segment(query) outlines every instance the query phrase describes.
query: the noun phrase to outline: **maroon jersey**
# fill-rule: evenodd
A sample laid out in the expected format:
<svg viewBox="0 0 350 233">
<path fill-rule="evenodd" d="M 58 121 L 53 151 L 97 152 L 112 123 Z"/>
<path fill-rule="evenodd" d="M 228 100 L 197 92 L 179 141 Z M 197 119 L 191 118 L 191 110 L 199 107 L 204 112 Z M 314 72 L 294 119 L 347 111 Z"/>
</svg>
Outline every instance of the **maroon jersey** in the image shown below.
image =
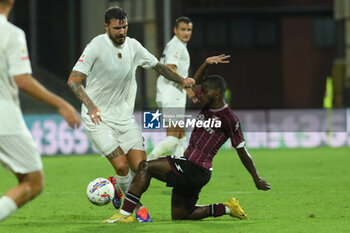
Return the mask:
<svg viewBox="0 0 350 233">
<path fill-rule="evenodd" d="M 202 109 L 197 117 L 197 121 L 207 122 L 207 124 L 204 123 L 202 128 L 197 126 L 202 126 L 197 124 L 192 132 L 188 147 L 186 151 L 184 152 L 184 156 L 190 161 L 194 162 L 198 165 L 208 169 L 212 169 L 212 160 L 215 155 L 219 149 L 226 141 L 229 137 L 231 140 L 232 146 L 236 148 L 240 146 L 244 145 L 244 140 L 242 132 L 239 121 L 237 117 L 227 105 L 222 108 L 213 110 L 209 109 Z M 221 120 L 221 124 L 217 123 Z"/>
</svg>

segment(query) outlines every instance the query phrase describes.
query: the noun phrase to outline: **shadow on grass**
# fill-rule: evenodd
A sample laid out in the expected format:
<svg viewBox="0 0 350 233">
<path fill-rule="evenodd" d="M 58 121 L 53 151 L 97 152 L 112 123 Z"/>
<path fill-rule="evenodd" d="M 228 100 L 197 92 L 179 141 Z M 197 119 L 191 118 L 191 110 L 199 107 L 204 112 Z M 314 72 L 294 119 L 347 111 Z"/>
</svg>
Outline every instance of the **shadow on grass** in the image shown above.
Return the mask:
<svg viewBox="0 0 350 233">
<path fill-rule="evenodd" d="M 140 223 L 136 222 L 132 223 L 128 223 L 100 224 L 95 226 L 91 225 L 88 227 L 83 227 L 78 230 L 72 231 L 72 233 L 99 232 L 109 233 L 110 232 L 124 232 L 122 233 L 131 232 L 160 232 L 165 233 L 165 232 L 188 233 L 197 232 L 204 233 L 208 232 L 213 233 L 220 232 L 238 232 L 243 226 L 242 224 L 246 225 L 255 224 L 247 221 L 233 220 L 232 219 L 226 220 L 222 220 L 211 218 L 206 220 L 198 221 L 172 221 L 170 220 L 158 221 L 150 223 Z"/>
</svg>

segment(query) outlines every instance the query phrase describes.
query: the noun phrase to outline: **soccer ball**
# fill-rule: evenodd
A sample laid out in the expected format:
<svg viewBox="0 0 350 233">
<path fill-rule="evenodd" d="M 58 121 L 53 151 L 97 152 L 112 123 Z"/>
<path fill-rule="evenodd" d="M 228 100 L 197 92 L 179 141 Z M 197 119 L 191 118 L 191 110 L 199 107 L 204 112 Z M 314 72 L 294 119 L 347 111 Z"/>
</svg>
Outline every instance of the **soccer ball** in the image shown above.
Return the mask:
<svg viewBox="0 0 350 233">
<path fill-rule="evenodd" d="M 115 192 L 114 188 L 112 183 L 106 179 L 102 178 L 96 178 L 88 184 L 86 192 L 88 200 L 92 203 L 99 206 L 102 206 L 107 204 L 114 198 Z"/>
</svg>

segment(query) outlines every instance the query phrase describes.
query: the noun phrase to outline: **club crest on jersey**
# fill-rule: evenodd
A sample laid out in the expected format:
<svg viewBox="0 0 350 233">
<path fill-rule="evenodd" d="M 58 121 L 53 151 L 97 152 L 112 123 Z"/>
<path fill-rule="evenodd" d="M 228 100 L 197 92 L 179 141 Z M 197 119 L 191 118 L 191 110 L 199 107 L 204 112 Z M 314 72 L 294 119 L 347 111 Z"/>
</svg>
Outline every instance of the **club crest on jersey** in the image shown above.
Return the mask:
<svg viewBox="0 0 350 233">
<path fill-rule="evenodd" d="M 84 52 L 79 59 L 78 61 L 81 62 L 83 62 L 86 55 L 85 54 Z"/>
<path fill-rule="evenodd" d="M 118 55 L 117 55 L 119 59 L 122 59 L 122 53 L 118 53 Z"/>
</svg>

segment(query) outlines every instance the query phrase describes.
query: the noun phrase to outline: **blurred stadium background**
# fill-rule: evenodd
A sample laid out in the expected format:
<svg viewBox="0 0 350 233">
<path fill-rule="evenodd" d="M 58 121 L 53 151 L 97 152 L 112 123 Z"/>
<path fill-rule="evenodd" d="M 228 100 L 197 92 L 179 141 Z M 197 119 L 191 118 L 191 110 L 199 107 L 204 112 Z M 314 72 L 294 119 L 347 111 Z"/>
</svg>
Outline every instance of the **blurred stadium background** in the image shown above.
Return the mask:
<svg viewBox="0 0 350 233">
<path fill-rule="evenodd" d="M 325 145 L 342 146 L 350 145 L 349 119 L 350 95 L 350 0 L 215 0 L 121 0 L 117 1 L 105 0 L 64 0 L 56 1 L 34 0 L 17 0 L 9 20 L 26 31 L 34 76 L 48 88 L 66 99 L 80 110 L 80 103 L 66 85 L 66 81 L 74 65 L 87 43 L 98 34 L 106 32 L 103 25 L 105 11 L 109 6 L 118 5 L 127 11 L 129 19 L 129 36 L 137 39 L 152 53 L 159 58 L 165 44 L 173 35 L 172 27 L 174 19 L 183 15 L 190 17 L 194 23 L 193 37 L 188 46 L 191 57 L 191 76 L 207 56 L 225 53 L 231 55 L 231 64 L 212 67 L 209 73 L 221 74 L 226 78 L 230 92 L 229 104 L 233 109 L 248 110 L 241 114 L 258 111 L 257 119 L 260 114 L 269 119 L 271 109 L 289 110 L 294 109 L 322 109 L 326 88 L 326 79 L 331 76 L 333 83 L 333 106 L 341 111 L 338 121 L 341 143 L 333 143 L 326 134 L 327 129 L 320 124 L 317 128 L 307 129 L 309 133 L 324 132 L 313 146 Z M 83 131 L 71 133 L 55 115 L 26 115 L 33 113 L 54 113 L 52 109 L 21 95 L 21 102 L 28 126 L 39 144 L 43 147 L 62 144 L 62 148 L 66 148 L 66 153 L 61 149 L 49 151 L 42 150 L 42 154 L 71 153 L 81 153 L 74 145 L 88 143 Z M 139 114 L 144 107 L 155 107 L 155 89 L 157 73 L 140 69 L 137 73 L 138 89 L 136 108 Z M 266 130 L 252 130 L 261 132 L 251 139 L 263 141 L 255 147 L 266 147 L 266 137 L 270 138 L 274 135 L 265 136 Z M 275 147 L 279 147 L 288 144 L 289 138 Z M 67 145 L 72 145 L 72 150 L 67 150 Z M 319 117 L 320 121 L 325 122 L 324 117 Z M 69 132 L 57 135 L 59 131 Z M 303 144 L 292 145 L 297 148 Z M 271 133 L 278 133 L 277 129 Z"/>
</svg>

